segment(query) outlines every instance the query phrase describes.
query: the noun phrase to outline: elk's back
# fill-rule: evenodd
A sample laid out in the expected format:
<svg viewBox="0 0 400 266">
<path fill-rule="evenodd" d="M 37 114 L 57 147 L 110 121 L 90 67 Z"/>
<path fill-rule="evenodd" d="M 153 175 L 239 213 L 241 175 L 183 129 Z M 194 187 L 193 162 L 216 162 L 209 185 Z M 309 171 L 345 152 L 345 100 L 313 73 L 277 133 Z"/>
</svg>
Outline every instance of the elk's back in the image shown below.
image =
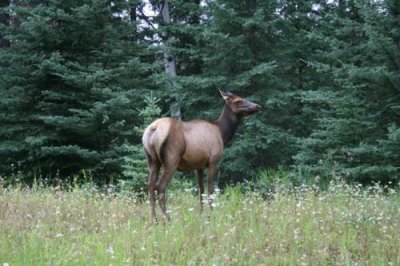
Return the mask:
<svg viewBox="0 0 400 266">
<path fill-rule="evenodd" d="M 172 118 L 160 118 L 148 126 L 144 132 L 142 140 L 147 154 L 153 160 L 157 160 L 163 164 L 170 163 L 172 164 L 177 163 L 177 170 L 185 171 L 205 168 L 209 163 L 218 163 L 222 155 L 223 147 L 223 142 L 219 128 L 214 124 L 204 120 L 195 120 L 187 122 L 183 122 Z"/>
</svg>

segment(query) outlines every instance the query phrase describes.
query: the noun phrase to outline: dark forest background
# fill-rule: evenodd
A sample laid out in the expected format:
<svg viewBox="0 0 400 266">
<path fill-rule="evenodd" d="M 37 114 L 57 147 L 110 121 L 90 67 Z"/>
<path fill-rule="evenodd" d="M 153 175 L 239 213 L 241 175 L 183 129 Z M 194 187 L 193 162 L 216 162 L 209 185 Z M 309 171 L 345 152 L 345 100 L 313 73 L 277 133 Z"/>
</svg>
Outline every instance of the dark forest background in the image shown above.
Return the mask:
<svg viewBox="0 0 400 266">
<path fill-rule="evenodd" d="M 123 0 L 0 0 L 0 175 L 10 183 L 18 181 L 29 182 L 38 178 L 56 179 L 87 178 L 100 183 L 124 180 L 138 184 L 146 183 L 146 165 L 140 138 L 142 130 L 151 120 L 161 116 L 180 115 L 185 120 L 196 118 L 216 119 L 224 104 L 217 89 L 230 91 L 260 104 L 263 109 L 261 113 L 244 120 L 232 143 L 226 148 L 218 179 L 219 185 L 257 179 L 260 173 L 268 171 L 286 171 L 300 182 L 310 179 L 327 181 L 336 177 L 365 184 L 398 182 L 400 170 L 400 0 L 337 0 L 333 1 L 311 0 L 223 0 L 208 1 L 192 0 L 145 1 Z"/>
</svg>

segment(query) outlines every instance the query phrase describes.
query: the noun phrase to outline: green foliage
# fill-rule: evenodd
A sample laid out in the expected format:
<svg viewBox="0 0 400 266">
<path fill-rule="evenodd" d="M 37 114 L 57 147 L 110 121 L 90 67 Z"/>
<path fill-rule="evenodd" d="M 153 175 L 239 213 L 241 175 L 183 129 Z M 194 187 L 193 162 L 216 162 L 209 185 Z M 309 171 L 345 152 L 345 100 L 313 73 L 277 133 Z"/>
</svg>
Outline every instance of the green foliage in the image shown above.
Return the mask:
<svg viewBox="0 0 400 266">
<path fill-rule="evenodd" d="M 311 65 L 332 84 L 303 94 L 303 102 L 309 109 L 314 110 L 316 126 L 309 135 L 299 141 L 300 151 L 295 157 L 298 167 L 306 175 L 321 175 L 327 178 L 333 175 L 343 176 L 350 181 L 369 183 L 379 181 L 387 182 L 399 179 L 399 166 L 397 157 L 386 144 L 392 142 L 387 138 L 398 128 L 398 110 L 392 107 L 399 105 L 398 87 L 392 82 L 399 78 L 399 65 L 393 63 L 391 58 L 400 56 L 400 48 L 394 44 L 398 41 L 398 30 L 394 28 L 396 16 L 390 12 L 391 7 L 382 2 L 370 2 L 357 1 L 347 10 L 333 10 L 321 20 L 319 30 L 310 33 L 309 37 L 315 41 L 324 43 L 326 49 L 316 52 Z M 389 12 L 382 12 L 382 8 Z M 335 24 L 335 28 L 328 26 Z"/>
<path fill-rule="evenodd" d="M 78 173 L 82 169 L 91 169 L 97 181 L 104 181 L 120 175 L 122 171 L 121 162 L 126 153 L 122 147 L 128 141 L 133 142 L 132 126 L 137 123 L 136 109 L 141 105 L 139 92 L 144 93 L 149 87 L 150 65 L 143 63 L 140 57 L 143 49 L 137 43 L 134 35 L 135 22 L 115 15 L 126 11 L 130 5 L 125 1 L 113 1 L 112 5 L 107 1 L 53 1 L 37 4 L 33 1 L 18 1 L 9 7 L 18 24 L 6 28 L 6 36 L 13 45 L 1 49 L 2 72 L 0 84 L 2 83 L 0 116 L 3 126 L 0 132 L 1 138 L 8 140 L 1 143 L 1 172 L 6 175 L 10 173 L 9 165 L 18 163 L 28 178 L 40 175 L 55 177 L 50 173 L 58 171 L 64 177 Z"/>
<path fill-rule="evenodd" d="M 282 169 L 276 170 L 264 170 L 260 171 L 259 175 L 253 180 L 247 180 L 242 184 L 244 191 L 256 191 L 261 194 L 265 198 L 269 198 L 275 193 L 279 193 L 283 191 L 288 191 L 286 192 L 292 191 L 294 187 L 298 186 L 303 183 L 298 180 L 293 174 L 286 170 Z"/>
<path fill-rule="evenodd" d="M 133 144 L 125 143 L 122 148 L 128 153 L 123 159 L 124 161 L 122 165 L 123 169 L 123 174 L 126 179 L 119 180 L 119 186 L 122 191 L 126 191 L 130 190 L 141 195 L 145 194 L 144 190 L 147 186 L 147 180 L 148 170 L 146 156 L 141 142 L 134 145 Z M 146 127 L 153 121 L 161 116 L 161 109 L 158 107 L 159 99 L 151 94 L 144 97 L 144 101 L 145 105 L 142 109 L 138 110 L 139 114 L 143 121 L 142 125 L 134 127 L 134 131 L 137 136 L 141 138 Z"/>
<path fill-rule="evenodd" d="M 333 176 L 367 184 L 379 181 L 388 183 L 398 181 L 400 174 L 398 132 L 400 127 L 399 68 L 400 48 L 399 4 L 393 0 L 372 1 L 351 0 L 335 1 L 306 0 L 302 1 L 274 1 L 236 0 L 196 1 L 169 0 L 171 23 L 164 24 L 159 16 L 146 16 L 145 5 L 158 9 L 156 1 L 49 1 L 0 1 L 0 141 L 0 174 L 12 179 L 17 164 L 25 179 L 82 176 L 82 169 L 90 170 L 96 183 L 116 179 L 125 180 L 124 186 L 139 187 L 140 182 L 145 182 L 145 159 L 140 146 L 140 131 L 156 117 L 169 113 L 168 108 L 173 102 L 181 107 L 184 121 L 196 118 L 216 119 L 224 104 L 216 89 L 229 90 L 262 105 L 262 112 L 244 120 L 231 144 L 226 145 L 219 178 L 220 185 L 255 180 L 263 169 L 278 169 L 283 166 L 299 174 L 299 183 L 317 178 L 327 184 Z M 164 50 L 175 57 L 177 76 L 165 75 Z M 143 102 L 143 96 L 152 92 L 159 101 L 155 103 Z"/>
</svg>

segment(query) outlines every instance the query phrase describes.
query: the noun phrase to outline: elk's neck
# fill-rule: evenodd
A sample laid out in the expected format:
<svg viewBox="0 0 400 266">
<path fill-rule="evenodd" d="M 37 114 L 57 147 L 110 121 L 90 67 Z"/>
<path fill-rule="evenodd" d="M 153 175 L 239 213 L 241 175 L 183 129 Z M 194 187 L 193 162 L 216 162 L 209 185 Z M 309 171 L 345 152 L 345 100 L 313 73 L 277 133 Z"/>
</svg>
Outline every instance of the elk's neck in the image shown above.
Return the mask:
<svg viewBox="0 0 400 266">
<path fill-rule="evenodd" d="M 227 105 L 225 105 L 218 120 L 217 119 L 216 123 L 219 128 L 220 129 L 224 144 L 228 142 L 228 141 L 232 139 L 236 131 L 239 121 L 239 119 L 235 113 L 233 113 Z"/>
</svg>

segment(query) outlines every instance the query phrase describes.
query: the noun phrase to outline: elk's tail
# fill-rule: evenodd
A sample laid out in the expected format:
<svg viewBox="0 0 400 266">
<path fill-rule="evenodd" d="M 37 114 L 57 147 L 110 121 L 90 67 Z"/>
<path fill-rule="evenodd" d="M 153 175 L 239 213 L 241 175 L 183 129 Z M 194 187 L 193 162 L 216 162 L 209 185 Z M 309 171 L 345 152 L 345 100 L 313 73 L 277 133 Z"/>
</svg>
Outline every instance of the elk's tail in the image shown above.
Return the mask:
<svg viewBox="0 0 400 266">
<path fill-rule="evenodd" d="M 169 118 L 162 118 L 155 121 L 147 127 L 144 133 L 142 138 L 142 142 L 144 146 L 149 166 L 153 162 L 163 163 L 167 148 L 168 144 L 168 138 L 170 134 L 171 123 L 174 122 Z"/>
</svg>

